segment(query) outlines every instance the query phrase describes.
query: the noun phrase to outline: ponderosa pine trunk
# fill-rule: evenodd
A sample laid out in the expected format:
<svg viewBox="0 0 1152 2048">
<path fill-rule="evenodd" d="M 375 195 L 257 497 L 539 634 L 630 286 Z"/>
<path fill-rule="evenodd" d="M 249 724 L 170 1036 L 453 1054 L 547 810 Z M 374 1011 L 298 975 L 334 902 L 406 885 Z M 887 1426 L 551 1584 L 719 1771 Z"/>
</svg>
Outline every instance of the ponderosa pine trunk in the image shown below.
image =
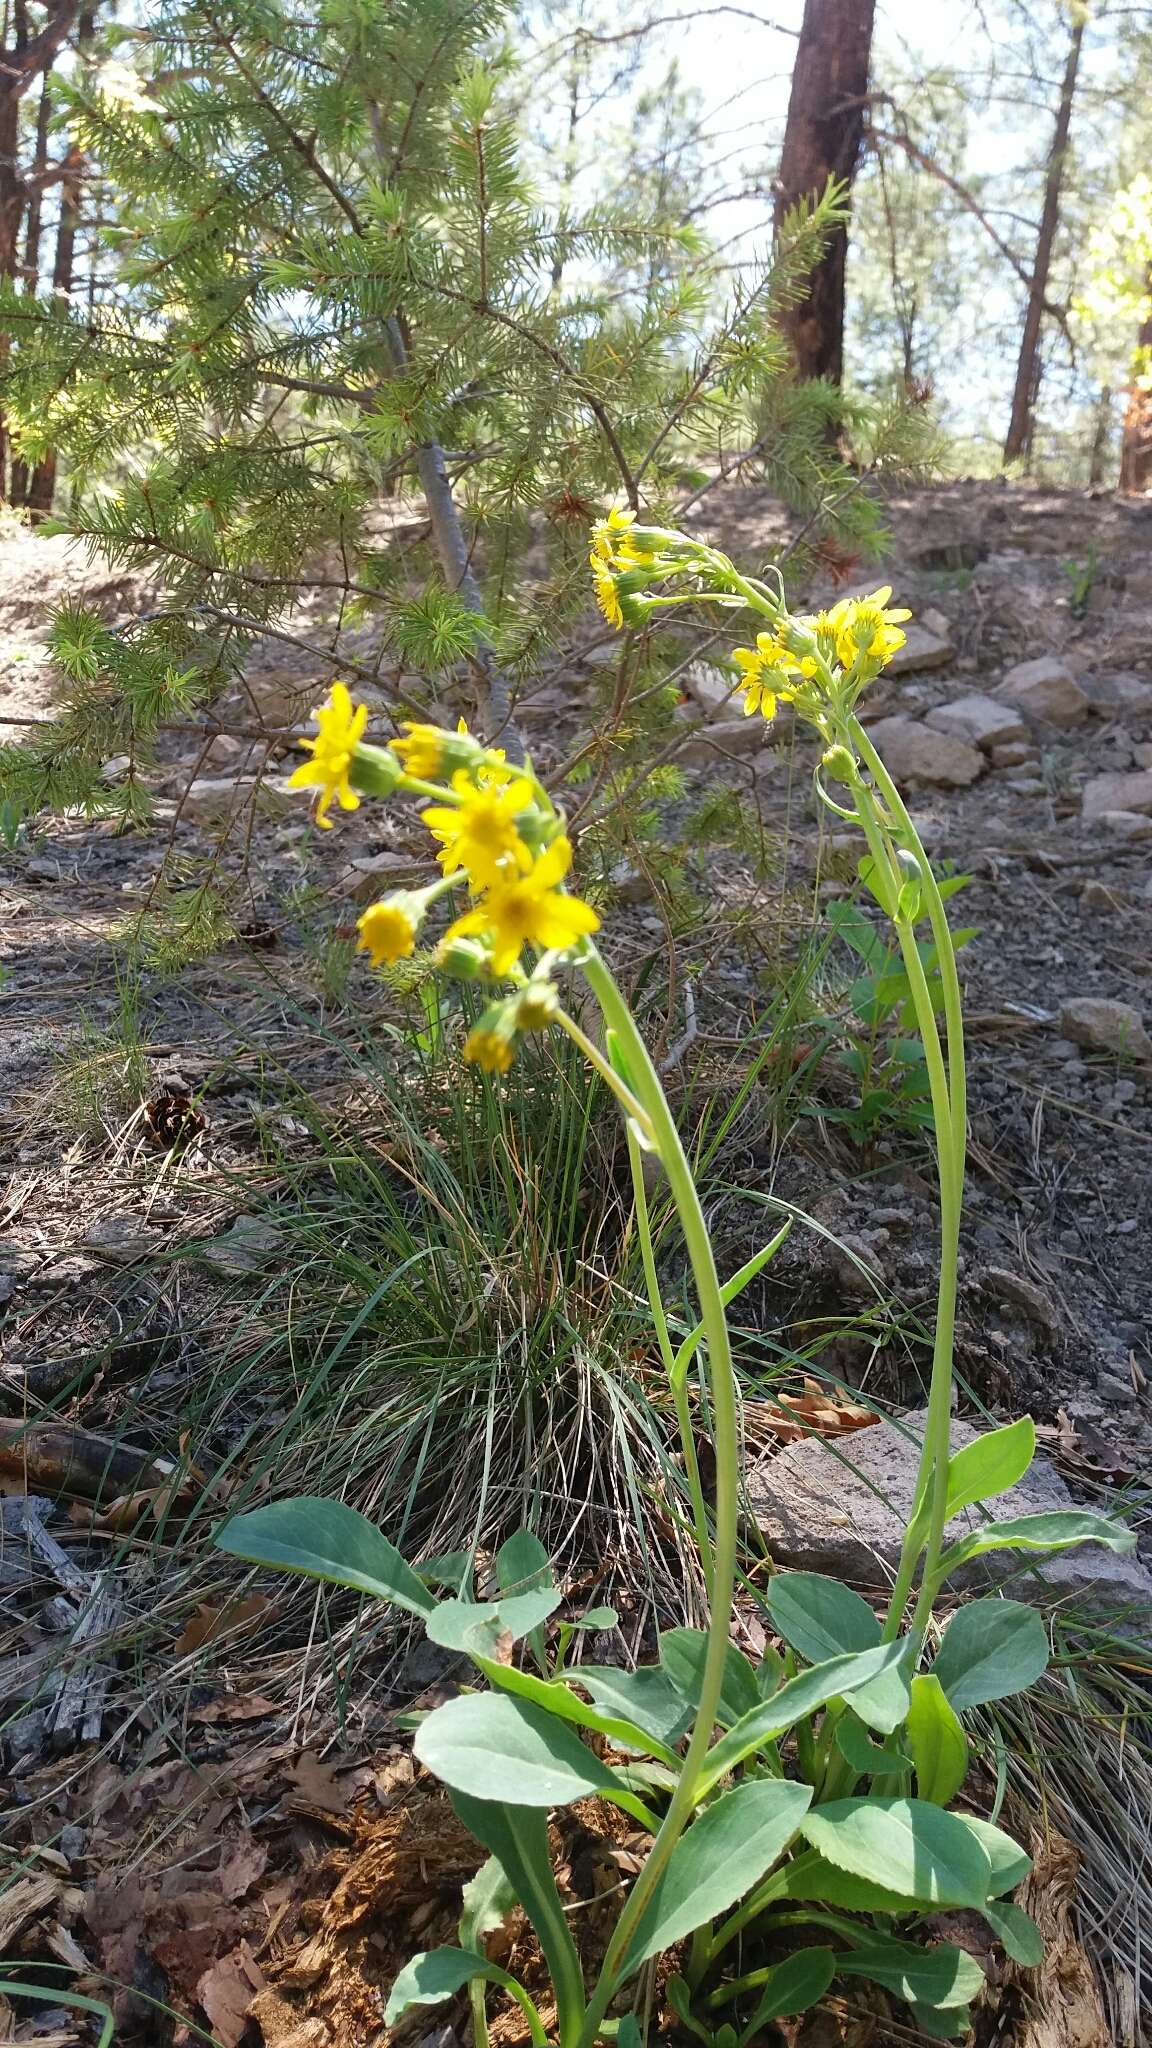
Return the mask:
<svg viewBox="0 0 1152 2048">
<path fill-rule="evenodd" d="M 38 288 L 44 181 L 48 160 L 49 123 L 51 111 L 50 70 L 46 69 L 41 94 L 29 191 L 24 248 L 24 280 L 26 293 L 34 297 Z M 30 474 L 25 462 L 14 455 L 11 466 L 10 498 L 14 507 L 26 503 Z"/>
<path fill-rule="evenodd" d="M 60 190 L 60 206 L 52 280 L 52 290 L 64 297 L 72 292 L 74 280 L 76 238 L 82 215 L 83 178 L 88 164 L 79 144 L 71 143 L 64 159 Z M 52 511 L 58 460 L 52 450 L 35 466 L 27 491 L 26 503 L 29 510 L 45 515 Z M 96 6 L 91 4 L 81 10 L 77 30 L 77 48 L 82 57 L 95 34 Z"/>
<path fill-rule="evenodd" d="M 875 0 L 806 0 L 794 69 L 777 190 L 776 223 L 778 230 L 787 212 L 801 200 L 818 198 L 832 178 L 850 188 L 858 165 L 865 121 Z M 824 256 L 813 271 L 805 299 L 784 313 L 781 323 L 792 349 L 797 376 L 803 380 L 823 378 L 839 385 L 842 378 L 846 264 L 848 241 L 846 225 L 833 232 Z"/>
<path fill-rule="evenodd" d="M 1130 386 L 1122 432 L 1119 487 L 1122 492 L 1141 495 L 1152 492 L 1152 313 L 1140 327 L 1132 382 Z M 1152 300 L 1152 266 L 1147 277 L 1148 294 Z"/>
<path fill-rule="evenodd" d="M 1004 447 L 1004 463 L 1027 458 L 1031 451 L 1041 374 L 1040 345 L 1054 242 L 1059 222 L 1061 192 L 1086 16 L 1075 0 L 1072 30 L 1046 172 L 1044 199 L 1022 335 L 1009 428 Z"/>
</svg>

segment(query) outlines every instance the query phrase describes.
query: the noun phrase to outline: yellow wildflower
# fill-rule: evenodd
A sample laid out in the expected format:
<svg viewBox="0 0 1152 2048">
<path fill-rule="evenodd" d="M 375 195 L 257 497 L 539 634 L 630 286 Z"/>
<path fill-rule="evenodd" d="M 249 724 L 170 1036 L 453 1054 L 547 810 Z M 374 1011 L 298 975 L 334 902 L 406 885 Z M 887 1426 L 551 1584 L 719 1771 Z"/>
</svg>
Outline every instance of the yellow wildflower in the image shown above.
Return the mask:
<svg viewBox="0 0 1152 2048">
<path fill-rule="evenodd" d="M 635 514 L 630 510 L 614 506 L 606 520 L 598 521 L 593 525 L 590 561 L 594 569 L 598 563 L 610 564 L 619 551 L 622 538 L 634 522 Z"/>
<path fill-rule="evenodd" d="M 563 893 L 560 886 L 571 865 L 572 851 L 568 838 L 560 836 L 546 848 L 529 873 L 493 886 L 480 903 L 451 925 L 447 937 L 488 934 L 492 948 L 492 973 L 498 977 L 510 973 L 527 943 L 538 948 L 567 948 L 582 936 L 596 932 L 601 921 L 594 910 L 580 899 Z"/>
<path fill-rule="evenodd" d="M 518 871 L 526 873 L 532 867 L 532 855 L 517 829 L 517 819 L 533 806 L 533 786 L 524 776 L 507 781 L 501 776 L 499 787 L 477 787 L 463 769 L 452 775 L 452 788 L 459 800 L 457 804 L 431 806 L 421 814 L 425 824 L 441 844 L 440 860 L 446 875 L 463 868 L 474 889 L 491 888 Z"/>
<path fill-rule="evenodd" d="M 356 748 L 362 739 L 368 720 L 367 705 L 354 706 L 348 688 L 341 682 L 334 682 L 326 703 L 313 712 L 318 729 L 315 737 L 302 740 L 298 743 L 312 753 L 312 761 L 300 765 L 289 778 L 289 788 L 317 788 L 322 792 L 315 806 L 316 821 L 324 830 L 332 827 L 327 813 L 334 799 L 344 811 L 352 811 L 359 807 L 360 798 L 350 785 L 349 775 Z"/>
<path fill-rule="evenodd" d="M 614 575 L 606 562 L 594 554 L 591 558 L 596 598 L 599 609 L 609 625 L 621 630 L 625 622 Z"/>
<path fill-rule="evenodd" d="M 478 1065 L 483 1072 L 502 1073 L 510 1069 L 514 1059 L 514 1032 L 506 1029 L 486 1028 L 482 1020 L 467 1035 L 463 1049 L 463 1060 Z"/>
<path fill-rule="evenodd" d="M 443 762 L 445 734 L 438 728 L 427 723 L 407 721 L 405 727 L 408 737 L 395 740 L 392 750 L 401 756 L 408 774 L 422 780 L 434 779 L 439 773 Z"/>
<path fill-rule="evenodd" d="M 838 658 L 845 669 L 851 668 L 859 655 L 885 665 L 906 641 L 900 625 L 911 618 L 911 611 L 902 608 L 886 609 L 892 591 L 890 586 L 883 586 L 866 598 L 839 600 L 829 615 L 829 623 L 834 631 Z"/>
<path fill-rule="evenodd" d="M 774 717 L 778 699 L 790 700 L 794 692 L 775 678 L 796 671 L 797 663 L 774 633 L 767 632 L 758 635 L 755 649 L 739 647 L 733 650 L 733 659 L 742 673 L 744 688 L 744 714 L 749 717 L 759 710 L 768 721 Z M 764 680 L 769 674 L 773 677 L 772 683 Z"/>
<path fill-rule="evenodd" d="M 358 948 L 368 952 L 373 967 L 378 967 L 412 955 L 424 908 L 423 901 L 412 892 L 401 891 L 370 906 L 356 922 L 359 935 Z"/>
</svg>

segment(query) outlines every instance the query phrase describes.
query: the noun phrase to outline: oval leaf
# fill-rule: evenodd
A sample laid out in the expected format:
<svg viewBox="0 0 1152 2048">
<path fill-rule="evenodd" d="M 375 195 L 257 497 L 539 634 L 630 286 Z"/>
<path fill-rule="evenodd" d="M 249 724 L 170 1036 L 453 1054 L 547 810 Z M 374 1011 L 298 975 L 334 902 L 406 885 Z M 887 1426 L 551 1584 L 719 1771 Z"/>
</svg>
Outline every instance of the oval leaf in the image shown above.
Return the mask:
<svg viewBox="0 0 1152 2048">
<path fill-rule="evenodd" d="M 883 1985 L 907 2002 L 945 2009 L 966 2005 L 985 1988 L 985 1976 L 978 1963 L 968 1953 L 947 1942 L 926 1948 L 889 1939 L 872 1939 L 852 1953 L 838 1957 L 840 1975 L 860 1976 Z"/>
<path fill-rule="evenodd" d="M 484 1693 L 449 1700 L 426 1718 L 415 1735 L 414 1750 L 422 1764 L 451 1788 L 481 1800 L 536 1808 L 563 1805 L 588 1794 L 618 1787 L 612 1771 L 586 1747 L 568 1724 L 510 1695 Z"/>
<path fill-rule="evenodd" d="M 881 1641 L 881 1624 L 866 1600 L 838 1580 L 817 1573 L 788 1572 L 777 1575 L 770 1584 L 766 1601 L 778 1632 L 790 1646 L 811 1663 L 819 1663 L 832 1656 L 865 1651 Z"/>
<path fill-rule="evenodd" d="M 1114 1520 L 1085 1511 L 1072 1510 L 1031 1515 L 989 1524 L 973 1532 L 945 1550 L 940 1561 L 940 1576 L 946 1576 L 970 1560 L 999 1549 L 1022 1549 L 1030 1552 L 1053 1553 L 1088 1542 L 1099 1542 L 1115 1552 L 1131 1552 L 1137 1543 L 1134 1532 Z"/>
<path fill-rule="evenodd" d="M 454 1947 L 443 1947 L 413 1956 L 395 1979 L 386 2004 L 384 2016 L 386 2025 L 393 2026 L 410 2007 L 437 2003 L 452 1996 L 466 1983 L 487 1973 L 489 1966 L 487 1959 L 478 1954 Z"/>
<path fill-rule="evenodd" d="M 752 2040 L 767 2023 L 806 2011 L 823 1997 L 835 1973 L 837 1959 L 831 1950 L 824 1948 L 809 1948 L 797 1952 L 783 1961 L 774 1969 L 750 2022 L 743 2030 L 742 2038 Z"/>
<path fill-rule="evenodd" d="M 1017 1421 L 987 1433 L 961 1448 L 951 1456 L 948 1468 L 947 1515 L 949 1519 L 963 1508 L 1004 1493 L 1019 1482 L 1031 1465 L 1035 1450 L 1035 1426 L 1031 1417 L 1022 1417 Z"/>
<path fill-rule="evenodd" d="M 873 1797 L 830 1802 L 809 1813 L 800 1824 L 804 1835 L 827 1861 L 896 1893 L 931 1905 L 983 1907 L 990 1893 L 992 1877 L 989 1859 L 978 1841 L 957 1817 L 918 1799 L 881 1799 Z"/>
<path fill-rule="evenodd" d="M 832 1699 L 848 1695 L 856 1708 L 860 1690 L 872 1684 L 880 1673 L 887 1678 L 898 1678 L 896 1667 L 907 1651 L 905 1643 L 881 1645 L 862 1653 L 829 1659 L 794 1678 L 740 1720 L 708 1752 L 701 1785 L 702 1792 L 750 1756 Z M 894 1697 L 892 1727 L 897 1726 L 907 1712 L 908 1691 L 901 1681 Z"/>
<path fill-rule="evenodd" d="M 988 1902 L 983 1909 L 984 1915 L 996 1936 L 1011 1959 L 1026 1968 L 1037 1968 L 1044 1959 L 1045 1947 L 1043 1935 L 1033 1919 L 1022 1909 L 1009 1900 L 995 1899 Z"/>
<path fill-rule="evenodd" d="M 858 1774 L 889 1775 L 910 1768 L 911 1759 L 900 1750 L 872 1742 L 865 1727 L 853 1713 L 847 1711 L 837 1721 L 835 1729 L 835 1742 L 841 1754 Z"/>
<path fill-rule="evenodd" d="M 708 1646 L 708 1637 L 704 1632 L 685 1627 L 667 1630 L 659 1637 L 660 1663 L 671 1683 L 684 1700 L 694 1707 L 698 1704 L 700 1688 Z M 729 1643 L 717 1720 L 723 1727 L 729 1727 L 759 1704 L 761 1697 L 754 1668 L 734 1645 Z"/>
<path fill-rule="evenodd" d="M 692 1712 L 659 1667 L 643 1667 L 633 1672 L 582 1665 L 573 1674 L 575 1681 L 589 1693 L 596 1707 L 624 1718 L 658 1741 L 665 1748 L 670 1748 L 683 1737 L 691 1723 Z"/>
<path fill-rule="evenodd" d="M 787 1847 L 800 1824 L 812 1798 L 812 1788 L 781 1780 L 760 1780 L 740 1785 L 708 1807 L 680 1838 L 637 1925 L 623 1965 L 623 1975 L 630 1975 L 650 1956 L 668 1948 L 733 1905 L 756 1884 Z"/>
<path fill-rule="evenodd" d="M 989 1897 L 996 1898 L 1014 1889 L 1032 1870 L 1032 1859 L 1009 1835 L 989 1822 L 967 1813 L 959 1813 L 954 1816 L 974 1835 L 988 1859 L 992 1877 Z"/>
<path fill-rule="evenodd" d="M 905 1728 L 905 1734 L 915 1768 L 918 1797 L 937 1805 L 947 1806 L 963 1784 L 969 1765 L 968 1745 L 960 1722 L 937 1677 L 931 1673 L 914 1677 L 911 1686 L 911 1702 Z"/>
<path fill-rule="evenodd" d="M 305 1496 L 263 1507 L 229 1521 L 213 1537 L 217 1548 L 240 1558 L 339 1584 L 391 1602 L 423 1617 L 436 1605 L 426 1585 L 367 1517 L 340 1502 Z"/>
<path fill-rule="evenodd" d="M 1049 1650 L 1046 1629 L 1036 1610 L 1006 1599 L 984 1599 L 962 1606 L 951 1619 L 932 1669 L 957 1714 L 968 1708 L 1011 1695 L 1033 1684 L 1047 1667 Z"/>
<path fill-rule="evenodd" d="M 441 1602 L 427 1618 L 426 1631 L 430 1640 L 443 1647 L 461 1652 L 478 1651 L 488 1655 L 501 1635 L 509 1635 L 514 1642 L 530 1633 L 554 1611 L 562 1597 L 558 1588 L 546 1588 L 502 1596 L 498 1601 L 477 1603 L 462 1599 L 451 1599 Z"/>
<path fill-rule="evenodd" d="M 919 1913 L 922 1907 L 915 1899 L 904 1897 L 866 1879 L 840 1869 L 811 1850 L 793 1859 L 787 1868 L 783 1896 L 808 1903 L 823 1903 L 849 1911 L 873 1914 L 880 1913 L 903 1917 Z"/>
</svg>

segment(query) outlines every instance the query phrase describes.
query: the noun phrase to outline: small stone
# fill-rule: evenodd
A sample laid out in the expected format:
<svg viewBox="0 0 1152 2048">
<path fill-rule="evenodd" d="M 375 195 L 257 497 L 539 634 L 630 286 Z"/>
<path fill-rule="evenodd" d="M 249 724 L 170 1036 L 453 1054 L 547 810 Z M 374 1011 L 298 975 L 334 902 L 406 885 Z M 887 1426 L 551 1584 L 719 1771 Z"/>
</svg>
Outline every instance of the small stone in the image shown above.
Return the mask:
<svg viewBox="0 0 1152 2048">
<path fill-rule="evenodd" d="M 687 690 L 702 710 L 714 717 L 729 715 L 740 699 L 740 679 L 731 672 L 723 670 L 700 660 L 691 664 L 686 671 L 684 679 Z"/>
<path fill-rule="evenodd" d="M 886 665 L 886 674 L 893 676 L 917 673 L 949 665 L 953 659 L 955 648 L 946 621 L 941 621 L 946 629 L 942 632 L 932 631 L 921 621 L 911 621 L 905 628 L 905 643 Z"/>
<path fill-rule="evenodd" d="M 374 856 L 354 860 L 341 878 L 340 889 L 361 904 L 372 902 L 380 895 L 407 883 L 414 883 L 427 876 L 430 863 L 413 860 L 411 856 L 387 851 Z"/>
<path fill-rule="evenodd" d="M 1059 1014 L 1059 1026 L 1063 1036 L 1084 1047 L 1142 1060 L 1152 1060 L 1152 1041 L 1147 1034 L 1140 1012 L 1125 1002 L 1097 997 L 1068 998 L 1062 1005 Z"/>
<path fill-rule="evenodd" d="M 762 717 L 735 718 L 713 719 L 706 722 L 682 749 L 680 759 L 692 764 L 705 765 L 718 763 L 725 753 L 744 755 L 760 752 L 769 729 Z"/>
<path fill-rule="evenodd" d="M 634 904 L 651 900 L 654 894 L 653 880 L 643 869 L 626 859 L 620 859 L 609 871 L 608 880 L 617 897 L 621 902 Z"/>
<path fill-rule="evenodd" d="M 1030 718 L 1064 728 L 1080 725 L 1088 715 L 1090 703 L 1067 663 L 1055 657 L 1046 655 L 1016 665 L 1007 672 L 996 695 L 1019 706 Z"/>
<path fill-rule="evenodd" d="M 1130 844 L 1152 839 L 1152 816 L 1128 810 L 1110 810 L 1097 813 L 1095 822 L 1114 837 Z"/>
<path fill-rule="evenodd" d="M 198 1252 L 202 1262 L 228 1279 L 244 1276 L 262 1269 L 282 1243 L 282 1233 L 266 1218 L 249 1215 L 242 1215 L 236 1218 L 230 1231 L 221 1238 L 204 1244 Z"/>
<path fill-rule="evenodd" d="M 886 1591 L 890 1587 L 913 1498 L 926 1417 L 923 1409 L 896 1423 L 884 1422 L 859 1430 L 832 1448 L 814 1437 L 796 1442 L 756 1462 L 747 1479 L 748 1500 L 773 1558 L 789 1567 L 830 1574 L 858 1585 Z M 1133 1555 L 1117 1555 L 1101 1545 L 1086 1544 L 1043 1560 L 1006 1549 L 973 1561 L 950 1579 L 949 1586 L 978 1585 L 1012 1576 L 1011 1596 L 1036 1603 L 1077 1597 L 1101 1607 L 1152 1608 L 1152 1575 Z M 1038 1512 L 1066 1511 L 1076 1506 L 1067 1487 L 1047 1459 L 1039 1455 L 1022 1481 L 1007 1493 L 959 1515 L 947 1526 L 949 1542 L 986 1523 Z M 955 1419 L 951 1426 L 952 1451 L 974 1441 L 981 1432 Z"/>
<path fill-rule="evenodd" d="M 1084 786 L 1082 794 L 1082 810 L 1085 820 L 1099 818 L 1103 812 L 1122 811 L 1144 815 L 1152 814 L 1152 770 L 1145 769 L 1131 772 L 1107 773 L 1090 778 Z"/>
<path fill-rule="evenodd" d="M 1126 908 L 1126 899 L 1122 891 L 1117 890 L 1098 880 L 1091 880 L 1086 882 L 1080 893 L 1080 901 L 1086 909 L 1113 912 Z"/>
<path fill-rule="evenodd" d="M 869 729 L 871 738 L 883 756 L 887 767 L 898 783 L 917 781 L 943 787 L 963 787 L 972 783 L 984 772 L 985 762 L 982 753 L 968 742 L 954 734 L 940 732 L 898 714 L 881 719 Z"/>
<path fill-rule="evenodd" d="M 980 1284 L 984 1292 L 992 1296 L 999 1302 L 1004 1302 L 1023 1311 L 1026 1316 L 1050 1334 L 1059 1333 L 1060 1319 L 1054 1304 L 1042 1288 L 1029 1278 L 1009 1270 L 990 1266 L 981 1275 Z"/>
<path fill-rule="evenodd" d="M 1078 679 L 1094 710 L 1107 715 L 1136 715 L 1152 713 L 1152 683 L 1131 673 L 1118 673 L 1111 675 L 1086 675 Z"/>
<path fill-rule="evenodd" d="M 1013 769 L 1020 768 L 1033 758 L 1034 750 L 1029 741 L 1017 740 L 991 747 L 989 758 L 993 767 L 1001 769 Z"/>
<path fill-rule="evenodd" d="M 84 1245 L 119 1263 L 130 1263 L 154 1253 L 164 1242 L 163 1232 L 131 1214 L 120 1213 L 108 1215 L 93 1222 L 85 1232 L 82 1241 Z"/>
<path fill-rule="evenodd" d="M 973 692 L 928 713 L 925 723 L 937 731 L 954 734 L 987 751 L 1015 742 L 1027 742 L 1026 728 L 1016 710 L 986 694 Z M 1026 745 L 1019 759 L 1025 759 L 1029 750 Z"/>
</svg>

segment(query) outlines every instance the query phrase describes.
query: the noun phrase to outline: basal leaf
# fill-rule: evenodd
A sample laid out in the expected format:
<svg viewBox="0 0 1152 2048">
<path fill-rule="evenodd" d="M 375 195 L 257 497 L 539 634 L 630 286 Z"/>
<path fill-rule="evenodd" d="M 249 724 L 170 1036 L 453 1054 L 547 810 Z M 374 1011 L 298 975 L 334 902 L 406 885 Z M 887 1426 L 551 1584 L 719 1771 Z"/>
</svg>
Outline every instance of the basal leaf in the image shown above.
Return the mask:
<svg viewBox="0 0 1152 2048">
<path fill-rule="evenodd" d="M 1048 1662 L 1048 1638 L 1041 1616 L 1032 1608 L 1011 1600 L 990 1598 L 971 1602 L 959 1608 L 950 1621 L 932 1669 L 956 1712 L 1024 1690 L 1043 1674 Z"/>
<path fill-rule="evenodd" d="M 916 1787 L 919 1798 L 940 1806 L 947 1806 L 963 1784 L 969 1765 L 968 1744 L 958 1717 L 936 1675 L 929 1673 L 916 1676 L 911 1682 L 911 1701 L 904 1732 L 916 1773 Z"/>
<path fill-rule="evenodd" d="M 428 1589 L 395 1548 L 364 1515 L 338 1501 L 304 1496 L 262 1507 L 228 1521 L 215 1535 L 216 1547 L 237 1557 L 339 1584 L 387 1601 L 425 1617 L 436 1604 Z"/>
<path fill-rule="evenodd" d="M 691 1707 L 697 1706 L 709 1639 L 703 1631 L 683 1627 L 669 1630 L 661 1634 L 659 1641 L 661 1665 L 674 1688 Z M 720 1726 L 729 1727 L 759 1703 L 760 1695 L 754 1668 L 734 1645 L 728 1644 L 724 1679 L 717 1716 Z"/>
<path fill-rule="evenodd" d="M 1032 1859 L 1012 1838 L 999 1828 L 977 1816 L 961 1812 L 953 1816 L 971 1832 L 980 1845 L 989 1862 L 992 1879 L 989 1896 L 995 1899 L 1015 1889 L 1029 1873 L 1032 1867 Z"/>
<path fill-rule="evenodd" d="M 1029 1552 L 1050 1554 L 1088 1542 L 1099 1542 L 1116 1553 L 1130 1552 L 1136 1547 L 1135 1533 L 1115 1520 L 1079 1509 L 1024 1516 L 1011 1520 L 990 1523 L 956 1542 L 943 1553 L 940 1563 L 940 1576 L 946 1576 L 973 1559 L 999 1549 L 1021 1549 Z"/>
<path fill-rule="evenodd" d="M 741 1784 L 705 1809 L 679 1840 L 634 1933 L 622 1969 L 629 1976 L 646 1958 L 670 1947 L 733 1905 L 763 1877 L 794 1837 L 812 1798 L 811 1788 L 782 1780 L 757 1780 Z"/>
<path fill-rule="evenodd" d="M 452 1996 L 469 1981 L 488 1972 L 490 1965 L 484 1956 L 461 1949 L 447 1946 L 417 1954 L 402 1969 L 393 1983 L 384 2012 L 385 2025 L 392 2026 L 413 2006 L 435 2004 Z"/>
<path fill-rule="evenodd" d="M 520 1593 L 555 1588 L 552 1564 L 546 1548 L 531 1531 L 523 1527 L 506 1540 L 497 1553 L 495 1563 L 497 1585 L 503 1593 Z M 557 1605 L 560 1595 L 557 1588 Z"/>
<path fill-rule="evenodd" d="M 663 1671 L 657 1667 L 643 1667 L 631 1673 L 607 1667 L 580 1666 L 574 1674 L 575 1681 L 588 1691 L 596 1707 L 621 1716 L 642 1729 L 666 1748 L 672 1748 L 686 1733 L 692 1721 L 692 1710 L 674 1688 Z"/>
<path fill-rule="evenodd" d="M 869 1685 L 879 1674 L 892 1672 L 906 1654 L 903 1643 L 880 1645 L 859 1654 L 829 1659 L 792 1679 L 735 1724 L 708 1753 L 702 1781 L 702 1791 L 833 1698 L 850 1696 L 855 1707 L 859 1689 Z M 898 1713 L 889 1726 L 895 1727 L 904 1714 Z M 906 1713 L 908 1693 L 902 1688 L 903 1705 Z"/>
<path fill-rule="evenodd" d="M 861 1774 L 887 1775 L 910 1768 L 911 1760 L 903 1751 L 887 1745 L 878 1745 L 871 1740 L 865 1727 L 853 1713 L 845 1712 L 836 1723 L 835 1734 L 837 1748 L 854 1770 Z"/>
<path fill-rule="evenodd" d="M 787 1870 L 784 1896 L 804 1902 L 825 1904 L 848 1911 L 872 1914 L 881 1913 L 902 1917 L 922 1912 L 922 1905 L 919 1901 L 888 1890 L 878 1884 L 839 1868 L 814 1851 L 805 1851 L 790 1863 Z"/>
<path fill-rule="evenodd" d="M 881 1625 L 869 1604 L 858 1594 L 835 1578 L 808 1572 L 784 1572 L 773 1578 L 767 1592 L 766 1601 L 778 1632 L 788 1644 L 810 1663 L 817 1664 L 831 1657 L 870 1649 L 881 1641 Z"/>
<path fill-rule="evenodd" d="M 426 1768 L 452 1789 L 486 1802 L 545 1808 L 566 1804 L 587 1794 L 616 1788 L 613 1775 L 566 1722 L 508 1694 L 483 1693 L 458 1697 L 437 1708 L 421 1724 L 413 1741 L 416 1755 Z"/>
<path fill-rule="evenodd" d="M 479 1650 L 489 1655 L 497 1639 L 505 1633 L 515 1642 L 527 1635 L 548 1617 L 559 1604 L 562 1596 L 556 1587 L 503 1595 L 495 1602 L 473 1602 L 457 1598 L 441 1602 L 427 1618 L 426 1627 L 429 1639 L 442 1647 L 463 1652 Z"/>
<path fill-rule="evenodd" d="M 1043 1961 L 1045 1950 L 1043 1935 L 1033 1919 L 1023 1909 L 1006 1899 L 989 1900 L 983 1909 L 984 1915 L 996 1936 L 1011 1959 L 1026 1968 L 1036 1968 Z"/>
<path fill-rule="evenodd" d="M 806 2011 L 824 1996 L 835 1973 L 837 1959 L 830 1949 L 814 1947 L 799 1950 L 774 1968 L 752 2017 L 741 2033 L 741 2042 L 751 2041 L 771 2022 Z"/>
<path fill-rule="evenodd" d="M 968 2004 L 984 1988 L 986 1980 L 978 1963 L 960 1947 L 944 1942 L 927 1948 L 883 1937 L 873 1938 L 856 1950 L 837 1958 L 840 1975 L 863 1977 L 881 1984 L 911 2005 L 920 2004 L 946 2010 Z"/>
<path fill-rule="evenodd" d="M 992 1875 L 988 1857 L 979 1843 L 958 1818 L 920 1799 L 871 1797 L 829 1802 L 810 1812 L 801 1823 L 801 1831 L 824 1858 L 842 1868 L 898 1894 L 937 1906 L 982 1906 L 990 1894 Z"/>
</svg>

